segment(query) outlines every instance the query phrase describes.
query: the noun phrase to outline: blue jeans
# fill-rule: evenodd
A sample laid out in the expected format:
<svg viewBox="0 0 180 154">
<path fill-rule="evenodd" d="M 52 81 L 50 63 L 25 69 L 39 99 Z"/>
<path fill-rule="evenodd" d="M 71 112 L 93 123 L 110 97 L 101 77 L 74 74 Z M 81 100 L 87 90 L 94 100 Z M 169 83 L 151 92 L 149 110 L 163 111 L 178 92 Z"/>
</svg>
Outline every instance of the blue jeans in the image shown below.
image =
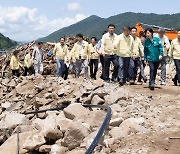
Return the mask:
<svg viewBox="0 0 180 154">
<path fill-rule="evenodd" d="M 58 77 L 62 77 L 62 76 L 64 69 L 64 60 L 56 59 L 57 69 L 57 75 Z"/>
<path fill-rule="evenodd" d="M 118 75 L 120 82 L 122 82 L 126 83 L 128 75 L 128 71 L 130 62 L 130 57 L 118 57 L 118 61 L 119 65 Z"/>
<path fill-rule="evenodd" d="M 129 72 L 128 70 L 130 79 L 131 80 L 135 81 L 137 77 L 138 68 L 140 67 L 140 58 L 132 59 L 133 58 L 130 59 Z"/>
</svg>

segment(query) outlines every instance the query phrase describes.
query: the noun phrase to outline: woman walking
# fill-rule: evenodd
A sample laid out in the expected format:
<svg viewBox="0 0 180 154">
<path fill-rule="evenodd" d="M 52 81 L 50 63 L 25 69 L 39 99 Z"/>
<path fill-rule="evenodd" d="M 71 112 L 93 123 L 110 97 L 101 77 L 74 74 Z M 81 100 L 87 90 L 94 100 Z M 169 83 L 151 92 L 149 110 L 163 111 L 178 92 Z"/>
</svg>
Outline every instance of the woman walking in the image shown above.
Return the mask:
<svg viewBox="0 0 180 154">
<path fill-rule="evenodd" d="M 153 37 L 153 30 L 149 28 L 145 30 L 146 39 L 144 43 L 144 56 L 145 64 L 149 64 L 150 70 L 150 75 L 149 86 L 150 90 L 154 90 L 155 85 L 155 81 L 157 73 L 158 68 L 161 60 L 162 60 L 163 54 L 163 49 L 160 39 L 157 37 Z"/>
</svg>

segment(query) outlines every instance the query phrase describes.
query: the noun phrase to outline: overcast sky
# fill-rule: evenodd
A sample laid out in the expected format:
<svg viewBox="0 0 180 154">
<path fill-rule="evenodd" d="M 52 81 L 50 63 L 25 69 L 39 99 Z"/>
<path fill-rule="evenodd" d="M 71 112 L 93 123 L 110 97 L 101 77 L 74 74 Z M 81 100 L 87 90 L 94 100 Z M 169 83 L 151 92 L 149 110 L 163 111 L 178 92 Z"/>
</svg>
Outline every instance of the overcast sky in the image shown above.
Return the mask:
<svg viewBox="0 0 180 154">
<path fill-rule="evenodd" d="M 9 37 L 15 40 L 20 41 L 26 41 L 36 39 L 47 35 L 63 27 L 70 25 L 86 18 L 91 15 L 97 15 L 101 17 L 107 17 L 126 12 L 156 13 L 161 14 L 167 14 L 180 13 L 180 0 L 149 0 L 151 1 L 143 0 L 83 0 L 0 0 L 0 32 Z"/>
</svg>

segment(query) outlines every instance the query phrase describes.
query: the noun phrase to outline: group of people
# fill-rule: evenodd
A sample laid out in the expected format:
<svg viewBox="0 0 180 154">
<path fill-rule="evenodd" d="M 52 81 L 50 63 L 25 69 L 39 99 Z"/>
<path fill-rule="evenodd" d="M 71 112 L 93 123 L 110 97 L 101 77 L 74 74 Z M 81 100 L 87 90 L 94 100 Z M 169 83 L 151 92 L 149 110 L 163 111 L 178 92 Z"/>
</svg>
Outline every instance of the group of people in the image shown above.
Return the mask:
<svg viewBox="0 0 180 154">
<path fill-rule="evenodd" d="M 50 45 L 54 45 L 53 56 L 56 61 L 57 67 L 57 76 L 65 79 L 66 80 L 68 76 L 69 67 L 72 63 L 75 76 L 78 79 L 80 75 L 83 68 L 84 70 L 84 78 L 87 79 L 89 74 L 88 67 L 90 67 L 90 77 L 96 81 L 99 62 L 99 59 L 102 67 L 102 71 L 101 78 L 106 82 L 118 82 L 122 86 L 128 83 L 134 84 L 137 78 L 138 74 L 138 68 L 140 71 L 138 81 L 139 83 L 143 79 L 144 82 L 148 82 L 144 72 L 145 65 L 149 65 L 150 71 L 149 88 L 154 91 L 156 75 L 160 64 L 161 64 L 161 85 L 166 85 L 166 64 L 169 59 L 173 58 L 176 68 L 176 75 L 173 80 L 173 81 L 176 86 L 180 86 L 180 30 L 177 31 L 177 38 L 171 41 L 171 45 L 166 35 L 164 29 L 159 29 L 158 34 L 154 34 L 153 30 L 149 28 L 140 34 L 140 39 L 137 35 L 137 31 L 136 27 L 124 26 L 122 34 L 118 35 L 114 33 L 115 29 L 115 25 L 111 24 L 108 27 L 108 31 L 104 32 L 101 40 L 97 41 L 96 37 L 92 37 L 90 43 L 84 40 L 82 34 L 76 35 L 77 41 L 72 49 L 73 50 L 68 50 L 68 46 L 66 44 L 66 39 L 63 37 L 61 37 L 59 43 L 46 42 Z M 43 48 L 42 50 L 43 43 L 39 42 L 36 47 L 30 48 L 29 53 L 25 56 L 24 63 L 24 69 L 25 67 L 24 75 L 30 74 L 35 74 L 35 75 L 43 73 Z M 19 68 L 23 65 L 19 62 L 18 55 L 19 50 L 15 50 L 11 59 L 10 63 L 13 75 L 19 76 Z M 113 69 L 112 77 L 110 79 L 110 69 L 112 63 Z"/>
<path fill-rule="evenodd" d="M 12 56 L 10 62 L 10 67 L 12 71 L 12 75 L 18 77 L 20 76 L 20 69 L 21 67 L 24 71 L 23 75 L 26 76 L 29 74 L 29 75 L 38 74 L 42 74 L 43 72 L 43 50 L 42 48 L 43 44 L 44 43 L 40 42 L 36 44 L 38 45 L 34 47 L 31 47 L 27 53 L 24 58 L 24 64 L 21 63 L 19 59 L 18 55 L 20 51 L 21 50 L 17 50 L 17 49 L 13 51 Z"/>
</svg>

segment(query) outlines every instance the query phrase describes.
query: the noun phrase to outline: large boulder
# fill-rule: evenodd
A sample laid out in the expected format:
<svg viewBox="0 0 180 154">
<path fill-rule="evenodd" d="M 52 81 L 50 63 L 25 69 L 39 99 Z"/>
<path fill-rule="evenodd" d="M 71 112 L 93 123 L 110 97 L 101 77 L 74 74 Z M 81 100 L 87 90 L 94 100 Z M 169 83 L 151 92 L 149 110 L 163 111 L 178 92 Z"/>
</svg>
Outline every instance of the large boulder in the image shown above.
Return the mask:
<svg viewBox="0 0 180 154">
<path fill-rule="evenodd" d="M 84 107 L 80 104 L 76 103 L 77 104 L 72 104 L 68 106 L 68 107 L 63 110 L 64 112 L 65 117 L 72 120 L 74 119 L 78 119 L 88 115 L 89 113 L 90 115 L 90 111 L 86 108 Z"/>
<path fill-rule="evenodd" d="M 82 123 L 78 122 L 72 122 L 69 126 L 68 130 L 66 131 L 65 136 L 61 144 L 66 147 L 68 147 L 69 150 L 71 150 L 79 146 L 80 146 L 80 145 L 83 141 L 83 140 L 87 135 L 88 137 L 89 131 L 87 128 L 88 127 L 83 126 Z"/>
<path fill-rule="evenodd" d="M 16 154 L 17 152 L 17 134 L 14 134 L 0 146 L 0 153 L 3 154 L 3 153 L 6 154 Z M 22 153 L 26 153 L 26 150 L 24 150 L 22 144 L 23 146 L 23 144 L 26 140 L 28 137 L 29 136 L 35 134 L 33 133 L 37 133 L 33 131 L 27 131 L 29 132 L 20 133 L 19 136 L 19 152 Z"/>
<path fill-rule="evenodd" d="M 58 117 L 54 114 L 50 114 L 50 115 L 45 118 L 46 119 L 42 119 L 36 118 L 32 123 L 33 127 L 34 127 L 39 130 L 42 130 L 55 129 L 57 125 L 56 124 L 56 117 Z"/>
<path fill-rule="evenodd" d="M 23 82 L 18 84 L 15 89 L 16 89 L 17 94 L 22 95 L 35 95 L 36 93 L 36 91 L 34 91 L 34 83 L 30 80 L 23 80 Z"/>
<path fill-rule="evenodd" d="M 30 121 L 29 120 L 25 115 L 12 112 L 11 113 L 7 112 L 4 117 L 0 122 L 0 127 L 9 128 L 9 129 L 13 127 L 16 127 L 18 125 L 24 125 L 29 124 Z"/>
<path fill-rule="evenodd" d="M 24 143 L 23 146 L 23 148 L 29 151 L 33 151 L 33 150 L 37 149 L 46 143 L 46 141 L 44 137 L 44 135 L 41 131 L 40 133 L 33 135 L 28 136 L 28 137 Z"/>
</svg>

